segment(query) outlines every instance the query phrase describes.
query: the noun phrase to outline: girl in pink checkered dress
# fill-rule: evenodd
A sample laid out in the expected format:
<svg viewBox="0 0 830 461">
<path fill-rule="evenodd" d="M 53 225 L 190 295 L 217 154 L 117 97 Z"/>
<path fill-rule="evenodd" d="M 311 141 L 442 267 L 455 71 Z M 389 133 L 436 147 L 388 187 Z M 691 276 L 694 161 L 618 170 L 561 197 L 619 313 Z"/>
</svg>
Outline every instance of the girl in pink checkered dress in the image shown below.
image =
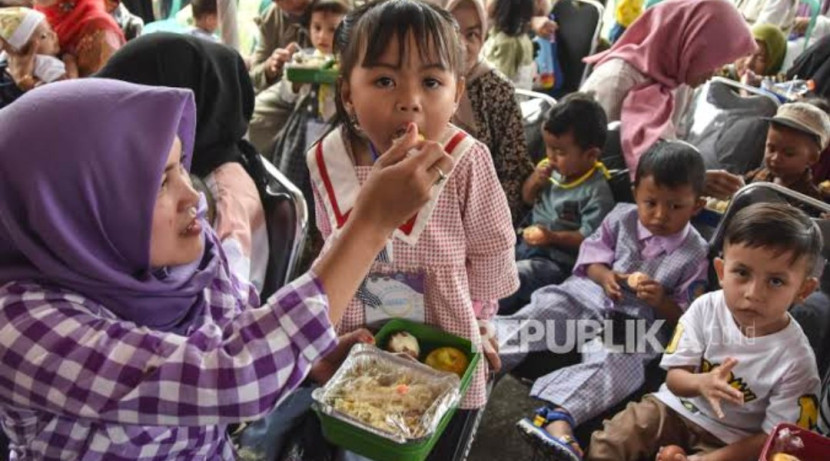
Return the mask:
<svg viewBox="0 0 830 461">
<path fill-rule="evenodd" d="M 455 160 L 450 171 L 439 171 L 431 202 L 390 236 L 385 249 L 380 253 L 360 292 L 351 302 L 338 328 L 342 334 L 366 325 L 372 326 L 397 316 L 435 326 L 472 341 L 477 348 L 482 345 L 478 322 L 494 316 L 498 300 L 516 291 L 518 284 L 513 248 L 515 241 L 509 209 L 486 146 L 450 123 L 463 91 L 464 49 L 451 15 L 435 6 L 414 0 L 398 0 L 365 5 L 350 13 L 343 22 L 335 44 L 341 71 L 337 102 L 342 123 L 309 150 L 308 160 L 315 196 L 318 226 L 325 239 L 324 254 L 346 221 L 358 192 L 378 159 L 394 145 L 404 144 L 412 156 L 442 148 Z M 482 408 L 486 400 L 485 383 L 488 370 L 498 363 L 496 354 L 487 354 L 490 360 L 481 362 L 461 407 L 470 410 Z M 403 296 L 407 302 L 395 304 Z"/>
</svg>

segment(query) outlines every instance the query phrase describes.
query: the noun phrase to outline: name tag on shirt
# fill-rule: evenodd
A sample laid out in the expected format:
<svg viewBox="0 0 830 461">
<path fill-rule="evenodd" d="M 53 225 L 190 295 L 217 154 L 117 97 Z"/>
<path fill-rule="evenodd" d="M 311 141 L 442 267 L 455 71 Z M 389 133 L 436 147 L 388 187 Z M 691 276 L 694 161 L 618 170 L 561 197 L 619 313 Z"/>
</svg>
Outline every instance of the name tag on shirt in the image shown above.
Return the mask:
<svg viewBox="0 0 830 461">
<path fill-rule="evenodd" d="M 403 273 L 383 274 L 373 273 L 368 276 L 364 284 L 364 296 L 361 296 L 363 302 L 367 325 L 380 324 L 394 318 L 401 318 L 420 323 L 425 323 L 424 291 L 425 279 L 423 274 L 413 273 Z"/>
</svg>

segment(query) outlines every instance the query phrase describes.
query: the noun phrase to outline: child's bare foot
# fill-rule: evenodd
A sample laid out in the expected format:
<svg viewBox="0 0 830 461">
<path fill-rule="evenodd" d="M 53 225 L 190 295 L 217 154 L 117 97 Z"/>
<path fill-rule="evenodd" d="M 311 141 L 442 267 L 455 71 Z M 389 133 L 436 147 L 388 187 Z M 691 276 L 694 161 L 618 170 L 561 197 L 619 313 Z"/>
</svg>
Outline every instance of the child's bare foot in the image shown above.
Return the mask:
<svg viewBox="0 0 830 461">
<path fill-rule="evenodd" d="M 366 328 L 362 328 L 343 335 L 338 338 L 338 343 L 332 351 L 313 365 L 309 375 L 311 379 L 320 385 L 324 385 L 334 374 L 346 358 L 352 346 L 358 343 L 374 344 L 374 338 L 371 333 Z"/>
</svg>

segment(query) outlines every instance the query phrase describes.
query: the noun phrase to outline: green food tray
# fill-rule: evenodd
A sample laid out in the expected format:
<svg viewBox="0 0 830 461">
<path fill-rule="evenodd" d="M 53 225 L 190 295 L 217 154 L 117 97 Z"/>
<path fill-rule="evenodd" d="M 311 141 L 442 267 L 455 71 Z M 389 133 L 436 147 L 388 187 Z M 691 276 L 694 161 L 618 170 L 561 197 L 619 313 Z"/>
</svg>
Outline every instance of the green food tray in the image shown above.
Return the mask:
<svg viewBox="0 0 830 461">
<path fill-rule="evenodd" d="M 315 405 L 315 410 L 320 420 L 324 436 L 331 443 L 377 461 L 422 461 L 428 456 L 456 411 L 456 407 L 451 408 L 441 419 L 436 430 L 431 436 L 418 440 L 400 444 L 323 413 Z M 419 358 L 421 362 L 432 350 L 442 347 L 454 347 L 466 353 L 469 360 L 469 364 L 460 382 L 460 394 L 462 400 L 472 380 L 473 374 L 481 359 L 481 353 L 473 351 L 471 341 L 440 330 L 434 327 L 400 319 L 394 319 L 387 322 L 375 336 L 376 345 L 384 350 L 390 335 L 395 332 L 406 331 L 413 335 L 418 341 L 421 349 Z"/>
<path fill-rule="evenodd" d="M 286 77 L 289 81 L 299 83 L 308 83 L 335 84 L 338 76 L 338 70 L 331 68 L 315 68 L 292 66 L 286 66 Z"/>
</svg>

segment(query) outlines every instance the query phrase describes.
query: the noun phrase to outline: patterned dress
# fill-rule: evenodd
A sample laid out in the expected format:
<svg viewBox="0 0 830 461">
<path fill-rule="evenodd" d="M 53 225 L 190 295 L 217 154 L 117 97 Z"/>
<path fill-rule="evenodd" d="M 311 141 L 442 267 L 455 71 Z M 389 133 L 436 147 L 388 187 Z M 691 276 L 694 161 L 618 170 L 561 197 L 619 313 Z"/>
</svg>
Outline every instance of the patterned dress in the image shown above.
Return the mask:
<svg viewBox="0 0 830 461">
<path fill-rule="evenodd" d="M 519 287 L 513 251 L 515 239 L 504 195 L 495 174 L 488 149 L 481 142 L 472 142 L 466 152 L 456 163 L 437 199 L 433 212 L 416 244 L 412 246 L 397 239 L 393 240 L 393 263 L 376 262 L 370 272 L 379 273 L 416 272 L 425 274 L 425 321 L 453 334 L 470 339 L 477 348 L 481 343 L 477 320 L 473 308 L 473 300 L 496 300 L 511 294 Z M 312 171 L 318 227 L 326 241 L 322 254 L 327 252 L 332 242 L 333 226 L 324 201 L 329 200 L 327 191 L 321 189 L 313 167 Z M 486 402 L 485 384 L 488 366 L 483 359 L 461 406 L 465 409 L 481 408 Z M 338 328 L 340 335 L 366 325 L 363 302 L 355 297 L 350 303 Z M 372 168 L 368 166 L 355 166 L 357 177 L 361 184 L 366 180 Z M 326 146 L 330 136 L 346 138 L 341 130 L 335 130 L 324 139 L 322 146 Z M 449 138 L 461 131 L 452 126 L 445 137 Z M 342 142 L 337 145 L 347 149 L 348 143 Z M 351 158 L 351 152 L 345 151 L 341 153 Z"/>
</svg>

